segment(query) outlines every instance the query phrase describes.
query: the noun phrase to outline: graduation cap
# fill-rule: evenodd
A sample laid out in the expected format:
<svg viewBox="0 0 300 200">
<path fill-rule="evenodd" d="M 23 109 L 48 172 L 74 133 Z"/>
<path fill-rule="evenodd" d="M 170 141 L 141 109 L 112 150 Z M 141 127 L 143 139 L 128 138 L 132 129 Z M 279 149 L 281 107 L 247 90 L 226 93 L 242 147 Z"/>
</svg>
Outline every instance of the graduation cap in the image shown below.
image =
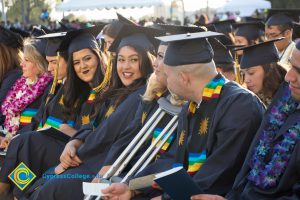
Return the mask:
<svg viewBox="0 0 300 200">
<path fill-rule="evenodd" d="M 270 9 L 268 13 L 266 24 L 267 25 L 269 26 L 274 25 L 288 25 L 293 26 L 294 21 L 295 22 L 299 22 L 300 9 Z"/>
<path fill-rule="evenodd" d="M 245 22 L 262 22 L 265 21 L 261 18 L 258 18 L 250 16 L 247 16 L 243 18 Z"/>
<path fill-rule="evenodd" d="M 296 47 L 299 51 L 300 49 L 300 42 L 299 40 L 296 44 Z"/>
<path fill-rule="evenodd" d="M 213 58 L 214 62 L 218 65 L 227 64 L 234 64 L 234 60 L 231 53 L 229 49 L 225 46 L 218 40 L 214 38 L 209 38 L 208 40 L 210 44 L 212 47 L 214 54 Z"/>
<path fill-rule="evenodd" d="M 0 43 L 2 43 L 9 47 L 14 48 L 21 48 L 23 46 L 23 42 L 21 37 L 20 35 L 13 32 L 1 26 L 0 27 Z"/>
<path fill-rule="evenodd" d="M 119 21 L 126 24 L 133 25 L 139 25 L 137 24 L 129 19 L 128 19 L 122 15 L 118 13 L 116 13 Z"/>
<path fill-rule="evenodd" d="M 15 33 L 19 34 L 22 38 L 30 37 L 30 33 L 19 28 L 11 27 L 10 26 L 10 30 Z"/>
<path fill-rule="evenodd" d="M 45 53 L 46 56 L 56 56 L 59 48 L 64 38 L 64 36 L 68 33 L 64 32 L 61 32 L 57 33 L 53 33 L 47 34 L 36 38 L 39 39 L 43 39 L 47 40 L 47 43 Z"/>
<path fill-rule="evenodd" d="M 178 25 L 162 24 L 155 24 L 153 27 L 161 30 L 171 35 L 176 34 L 192 33 L 196 32 L 200 32 L 207 31 L 205 27 L 191 26 L 182 26 Z"/>
<path fill-rule="evenodd" d="M 156 42 L 154 36 L 159 36 L 164 35 L 164 32 L 158 29 L 152 28 L 133 25 L 124 24 L 119 32 L 116 37 L 114 41 L 111 45 L 108 51 L 115 52 L 120 48 L 127 45 L 134 45 L 139 47 L 145 50 L 154 52 L 157 41 Z"/>
<path fill-rule="evenodd" d="M 292 37 L 293 35 L 293 40 L 298 39 L 296 38 L 300 38 L 300 23 L 294 23 L 293 32 Z"/>
<path fill-rule="evenodd" d="M 34 26 L 30 34 L 32 37 L 38 37 L 44 35 L 46 35 L 46 32 L 42 29 L 40 27 Z"/>
<path fill-rule="evenodd" d="M 217 30 L 214 32 L 218 32 L 226 34 L 231 32 L 233 31 L 232 24 L 236 23 L 235 22 L 235 20 L 231 19 L 230 20 L 226 20 L 210 23 L 209 25 L 213 24 L 215 26 L 215 30 Z"/>
<path fill-rule="evenodd" d="M 266 64 L 279 61 L 279 54 L 274 42 L 284 39 L 285 38 L 279 38 L 257 44 L 239 48 L 234 49 L 237 50 L 243 50 L 243 55 L 241 59 L 240 65 L 241 69 L 244 69 L 249 68 L 255 66 Z"/>
<path fill-rule="evenodd" d="M 67 50 L 69 54 L 85 48 L 93 48 L 91 49 L 99 48 L 98 44 L 95 38 L 100 32 L 104 26 L 104 25 L 100 26 L 95 26 L 87 28 L 75 30 L 67 32 L 58 50 L 58 51 L 63 52 Z"/>
<path fill-rule="evenodd" d="M 233 24 L 233 27 L 236 28 L 235 35 L 237 36 L 241 36 L 246 38 L 249 40 L 255 40 L 261 36 L 264 35 L 264 31 L 265 25 L 261 22 L 246 22 L 242 23 L 239 23 Z"/>
<path fill-rule="evenodd" d="M 169 44 L 165 54 L 164 63 L 170 66 L 176 66 L 189 64 L 202 63 L 207 63 L 212 61 L 213 57 L 213 50 L 207 39 L 207 38 L 219 36 L 224 34 L 219 33 L 207 31 L 208 32 L 202 32 L 183 34 L 166 36 L 162 37 L 158 37 L 156 38 L 164 42 L 168 42 Z"/>
</svg>

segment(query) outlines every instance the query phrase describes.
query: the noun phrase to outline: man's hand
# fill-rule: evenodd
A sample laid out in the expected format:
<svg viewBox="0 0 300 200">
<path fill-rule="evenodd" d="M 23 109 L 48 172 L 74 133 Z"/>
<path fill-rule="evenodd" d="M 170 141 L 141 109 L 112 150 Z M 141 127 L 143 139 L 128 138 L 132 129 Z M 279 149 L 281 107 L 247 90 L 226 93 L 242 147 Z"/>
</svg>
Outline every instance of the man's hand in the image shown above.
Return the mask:
<svg viewBox="0 0 300 200">
<path fill-rule="evenodd" d="M 204 194 L 198 194 L 200 195 L 195 195 L 191 197 L 191 200 L 226 200 L 224 197 L 216 195 Z"/>
<path fill-rule="evenodd" d="M 79 148 L 82 143 L 82 141 L 75 139 L 70 141 L 69 141 L 65 147 L 65 148 L 60 157 L 60 161 L 62 166 L 64 169 L 68 169 L 70 167 L 75 167 L 79 166 L 82 162 L 78 156 L 76 154 L 77 149 Z"/>
<path fill-rule="evenodd" d="M 126 184 L 120 183 L 113 183 L 112 185 L 107 188 L 102 190 L 101 192 L 108 196 L 101 197 L 107 200 L 129 200 L 133 197 L 133 193 Z"/>
</svg>

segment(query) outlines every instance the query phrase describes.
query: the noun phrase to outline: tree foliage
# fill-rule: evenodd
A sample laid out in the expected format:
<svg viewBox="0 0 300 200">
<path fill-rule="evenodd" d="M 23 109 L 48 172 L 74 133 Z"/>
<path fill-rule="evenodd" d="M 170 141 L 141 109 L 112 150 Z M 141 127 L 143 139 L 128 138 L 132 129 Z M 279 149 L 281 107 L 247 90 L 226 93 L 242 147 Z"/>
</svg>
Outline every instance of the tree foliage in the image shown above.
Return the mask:
<svg viewBox="0 0 300 200">
<path fill-rule="evenodd" d="M 7 12 L 7 16 L 8 20 L 13 21 L 16 19 L 27 24 L 29 23 L 34 24 L 39 23 L 37 24 L 42 24 L 42 19 L 41 21 L 40 16 L 41 14 L 43 9 L 48 9 L 49 13 L 49 5 L 46 4 L 44 0 L 14 0 L 12 6 L 9 7 Z"/>
<path fill-rule="evenodd" d="M 298 0 L 267 0 L 271 2 L 272 6 L 272 8 L 300 8 L 300 1 Z"/>
</svg>

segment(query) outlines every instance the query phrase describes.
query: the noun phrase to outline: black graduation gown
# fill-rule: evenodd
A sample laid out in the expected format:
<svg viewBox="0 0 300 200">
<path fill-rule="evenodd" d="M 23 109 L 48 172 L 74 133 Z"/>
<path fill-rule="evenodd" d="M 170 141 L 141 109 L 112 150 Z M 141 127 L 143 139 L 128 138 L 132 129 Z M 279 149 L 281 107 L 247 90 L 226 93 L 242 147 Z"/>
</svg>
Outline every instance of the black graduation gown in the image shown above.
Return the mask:
<svg viewBox="0 0 300 200">
<path fill-rule="evenodd" d="M 16 68 L 16 69 L 11 70 L 5 75 L 4 79 L 0 84 L 0 105 L 2 105 L 2 102 L 5 98 L 7 94 L 17 79 L 21 77 L 22 73 L 21 69 L 20 68 Z M 0 125 L 4 124 L 5 116 L 3 116 L 1 110 L 0 111 Z"/>
<path fill-rule="evenodd" d="M 257 97 L 252 93 L 250 93 L 239 86 L 235 83 L 231 82 L 227 82 L 223 87 L 217 106 L 210 120 L 211 120 L 210 127 L 208 127 L 208 131 L 199 142 L 199 150 L 206 150 L 206 160 L 199 170 L 194 174 L 193 179 L 205 193 L 225 195 L 230 189 L 247 153 L 250 144 L 261 122 L 262 116 L 264 112 L 264 107 Z M 190 124 L 187 131 L 187 141 L 190 141 L 191 135 L 194 134 L 199 134 L 200 121 L 199 120 L 199 109 L 197 109 L 195 114 L 190 119 Z M 182 122 L 187 119 L 188 107 L 188 103 L 183 109 L 179 116 L 179 125 L 177 135 L 177 140 L 170 148 L 169 152 L 177 153 L 178 145 L 180 141 L 180 133 L 182 129 Z M 143 173 L 143 175 L 157 173 L 161 166 L 160 162 L 154 162 L 144 170 L 148 173 Z M 165 166 L 170 165 L 173 163 L 165 163 Z M 197 152 L 188 152 L 191 153 L 199 153 Z"/>
<path fill-rule="evenodd" d="M 62 176 L 82 175 L 75 178 L 69 178 L 53 179 L 47 180 L 45 184 L 32 194 L 29 199 L 41 199 L 45 200 L 50 199 L 78 199 L 83 200 L 82 185 L 83 181 L 89 182 L 93 179 L 95 174 L 100 170 L 109 149 L 119 136 L 122 131 L 133 119 L 137 110 L 140 100 L 140 96 L 144 93 L 145 87 L 141 87 L 136 91 L 132 93 L 122 101 L 122 102 L 117 108 L 106 120 L 102 121 L 94 131 L 85 135 L 84 143 L 78 150 L 77 154 L 83 162 L 79 167 L 69 169 L 62 174 Z"/>
<path fill-rule="evenodd" d="M 32 170 L 38 179 L 47 169 L 59 163 L 59 158 L 67 142 L 70 137 L 66 135 L 63 137 L 52 136 L 46 135 L 37 131 L 30 131 L 22 134 L 12 140 L 10 144 L 5 158 L 4 163 L 0 172 L 0 181 L 5 182 L 12 183 L 7 177 L 10 172 L 21 162 L 22 162 Z M 82 108 L 78 117 L 74 116 L 72 118 L 78 120 L 74 121 L 65 119 L 61 119 L 63 115 L 62 112 L 63 105 L 61 99 L 62 101 L 62 89 L 57 94 L 47 106 L 48 115 L 45 121 L 41 122 L 40 126 L 46 125 L 50 125 L 57 128 L 62 122 L 67 123 L 71 125 L 75 124 L 74 128 L 78 130 L 83 123 L 87 123 L 92 120 L 89 116 L 93 106 L 93 102 L 86 101 L 82 106 Z M 21 194 L 25 192 L 27 188 L 21 192 L 18 187 L 14 187 L 14 191 L 13 192 L 15 196 L 20 197 Z M 85 120 L 81 120 L 84 116 Z"/>
<path fill-rule="evenodd" d="M 118 139 L 113 145 L 108 153 L 104 163 L 104 166 L 108 165 L 112 165 L 114 162 L 129 144 L 147 121 L 151 118 L 154 113 L 159 107 L 159 106 L 156 100 L 151 101 L 153 102 L 142 102 L 136 114 L 135 118 L 129 126 L 125 130 Z M 127 168 L 125 168 L 121 176 L 125 175 L 143 154 L 151 144 L 152 140 L 154 140 L 162 130 L 168 123 L 171 120 L 172 116 L 167 113 L 161 120 L 156 127 L 150 138 L 148 138 L 137 152 L 136 154 L 128 164 Z M 170 153 L 169 148 L 175 140 L 176 136 L 176 131 L 170 136 L 170 137 L 164 147 L 160 149 L 154 160 L 160 162 L 159 166 L 161 167 L 156 171 L 164 171 L 164 169 L 168 169 L 171 165 L 165 165 L 165 163 L 173 163 L 173 153 Z M 136 176 L 142 176 L 145 172 L 144 170 L 143 173 Z M 165 97 L 168 93 L 164 95 Z M 144 123 L 141 122 L 144 121 Z"/>
<path fill-rule="evenodd" d="M 267 122 L 267 118 L 268 117 L 264 117 L 263 121 L 260 127 L 248 153 L 247 157 L 241 170 L 237 176 L 232 189 L 226 197 L 227 199 L 232 200 L 253 200 L 251 199 L 260 200 L 296 200 L 300 199 L 300 141 L 296 144 L 293 151 L 289 162 L 286 169 L 281 177 L 277 186 L 273 188 L 269 189 L 261 189 L 252 183 L 247 179 L 250 169 L 249 162 L 253 155 L 256 146 L 260 138 L 261 132 Z M 278 132 L 275 138 L 274 145 L 282 140 L 282 136 L 284 132 L 293 125 L 300 120 L 300 110 L 298 109 L 287 118 L 286 122 Z M 279 90 L 273 99 L 275 100 L 279 98 L 282 94 L 282 90 Z M 270 109 L 275 102 L 274 100 L 266 113 L 266 116 L 270 113 Z M 284 82 L 283 88 L 288 86 L 288 84 Z"/>
</svg>

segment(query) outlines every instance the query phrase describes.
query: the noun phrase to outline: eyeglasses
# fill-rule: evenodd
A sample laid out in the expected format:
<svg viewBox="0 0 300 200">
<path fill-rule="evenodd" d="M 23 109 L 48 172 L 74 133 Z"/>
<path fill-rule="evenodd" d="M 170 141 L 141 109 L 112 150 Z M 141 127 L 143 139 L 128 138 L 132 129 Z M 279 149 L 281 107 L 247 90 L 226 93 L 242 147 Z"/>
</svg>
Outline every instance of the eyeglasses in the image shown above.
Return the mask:
<svg viewBox="0 0 300 200">
<path fill-rule="evenodd" d="M 267 34 L 266 33 L 265 38 L 269 40 L 272 39 L 280 38 L 278 37 L 281 36 L 286 30 L 282 31 L 280 33 L 274 34 Z"/>
</svg>

